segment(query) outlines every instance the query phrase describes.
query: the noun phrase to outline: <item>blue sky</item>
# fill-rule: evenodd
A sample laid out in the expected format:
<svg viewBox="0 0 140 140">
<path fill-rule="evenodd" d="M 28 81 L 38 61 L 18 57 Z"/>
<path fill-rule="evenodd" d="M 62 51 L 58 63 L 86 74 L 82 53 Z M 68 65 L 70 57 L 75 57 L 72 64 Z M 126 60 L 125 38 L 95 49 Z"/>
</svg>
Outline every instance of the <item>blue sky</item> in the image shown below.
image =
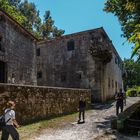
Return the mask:
<svg viewBox="0 0 140 140">
<path fill-rule="evenodd" d="M 65 34 L 69 34 L 81 31 L 97 28 L 99 27 L 103 27 L 112 41 L 116 49 L 120 55 L 122 59 L 127 58 L 129 58 L 131 54 L 131 47 L 126 42 L 125 45 L 121 45 L 126 41 L 126 39 L 121 37 L 122 31 L 121 32 L 121 27 L 117 18 L 113 14 L 107 13 L 103 11 L 104 4 L 106 0 L 27 0 L 30 2 L 34 2 L 40 12 L 40 15 L 42 18 L 46 10 L 50 10 L 52 18 L 55 20 L 55 24 L 57 27 L 65 30 Z"/>
</svg>

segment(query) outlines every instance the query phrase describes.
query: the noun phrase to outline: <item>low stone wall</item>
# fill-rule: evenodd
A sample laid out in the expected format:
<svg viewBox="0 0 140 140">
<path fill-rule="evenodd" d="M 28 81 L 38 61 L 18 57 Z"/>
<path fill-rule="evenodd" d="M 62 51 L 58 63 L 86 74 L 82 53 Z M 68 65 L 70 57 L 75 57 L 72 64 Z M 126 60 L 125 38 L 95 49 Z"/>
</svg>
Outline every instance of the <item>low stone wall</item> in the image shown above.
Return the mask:
<svg viewBox="0 0 140 140">
<path fill-rule="evenodd" d="M 112 129 L 116 129 L 120 132 L 126 133 L 129 134 L 135 134 L 137 135 L 139 133 L 140 127 L 139 113 L 140 109 L 140 101 L 139 101 L 135 103 L 126 109 L 125 110 L 125 111 L 119 114 L 118 117 L 113 118 L 111 122 L 111 127 Z"/>
<path fill-rule="evenodd" d="M 66 114 L 74 112 L 78 111 L 77 110 L 78 105 L 79 97 L 82 94 L 85 98 L 87 103 L 90 103 L 90 99 L 91 91 L 89 90 L 82 89 L 62 88 L 47 87 L 39 86 L 28 86 L 16 85 L 4 84 L 0 84 L 0 113 L 1 111 L 1 114 L 5 107 L 8 100 L 14 100 L 17 102 L 16 109 L 16 117 L 18 121 L 22 124 L 28 123 L 58 115 L 62 114 Z"/>
</svg>

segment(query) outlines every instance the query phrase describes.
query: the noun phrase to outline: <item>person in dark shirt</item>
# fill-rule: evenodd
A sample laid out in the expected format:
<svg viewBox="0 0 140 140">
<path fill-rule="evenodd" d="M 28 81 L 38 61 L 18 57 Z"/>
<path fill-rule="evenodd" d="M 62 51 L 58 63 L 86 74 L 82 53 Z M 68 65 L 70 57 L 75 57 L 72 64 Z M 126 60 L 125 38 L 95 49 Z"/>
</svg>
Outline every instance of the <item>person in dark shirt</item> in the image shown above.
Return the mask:
<svg viewBox="0 0 140 140">
<path fill-rule="evenodd" d="M 83 97 L 84 96 L 81 96 L 79 102 L 79 109 L 78 107 L 79 113 L 79 118 L 78 122 L 79 124 L 81 120 L 81 116 L 82 116 L 83 122 L 84 124 L 85 120 L 85 113 L 86 103 Z"/>
<path fill-rule="evenodd" d="M 119 92 L 120 93 L 117 93 L 115 97 L 116 101 L 116 115 L 120 114 L 119 113 L 119 107 L 121 110 L 122 113 L 123 111 L 123 105 L 124 95 L 121 88 Z"/>
</svg>

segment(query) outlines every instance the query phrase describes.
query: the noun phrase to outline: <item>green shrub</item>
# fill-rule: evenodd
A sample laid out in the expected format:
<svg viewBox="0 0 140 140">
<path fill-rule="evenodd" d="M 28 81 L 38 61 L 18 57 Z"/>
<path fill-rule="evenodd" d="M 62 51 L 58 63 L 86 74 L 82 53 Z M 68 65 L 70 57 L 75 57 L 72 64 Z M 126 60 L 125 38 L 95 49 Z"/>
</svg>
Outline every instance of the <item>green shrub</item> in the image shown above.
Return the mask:
<svg viewBox="0 0 140 140">
<path fill-rule="evenodd" d="M 126 92 L 126 96 L 140 96 L 140 86 L 134 86 L 133 88 L 129 88 Z"/>
<path fill-rule="evenodd" d="M 137 96 L 137 89 L 131 88 L 132 89 L 128 89 L 126 93 L 126 96 L 131 96 L 129 97 Z"/>
</svg>

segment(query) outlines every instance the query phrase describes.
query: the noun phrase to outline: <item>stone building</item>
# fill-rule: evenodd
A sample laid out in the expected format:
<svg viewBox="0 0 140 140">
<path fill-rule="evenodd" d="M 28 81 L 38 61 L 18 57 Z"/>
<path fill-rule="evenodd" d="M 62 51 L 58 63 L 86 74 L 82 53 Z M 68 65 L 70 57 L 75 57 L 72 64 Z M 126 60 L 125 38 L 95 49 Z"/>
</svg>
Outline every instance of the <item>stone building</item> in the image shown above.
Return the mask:
<svg viewBox="0 0 140 140">
<path fill-rule="evenodd" d="M 11 83 L 22 84 L 46 86 L 73 88 L 91 89 L 92 93 L 92 99 L 98 101 L 105 101 L 110 98 L 114 96 L 115 91 L 119 90 L 119 88 L 122 88 L 122 61 L 109 38 L 103 28 L 100 28 L 81 32 L 63 36 L 59 38 L 48 40 L 39 41 L 29 32 L 22 26 L 12 18 L 8 14 L 1 10 L 0 11 L 0 83 Z"/>
<path fill-rule="evenodd" d="M 102 27 L 101 28 L 85 31 L 68 35 L 63 36 L 59 38 L 46 41 L 42 41 L 38 42 L 37 49 L 37 79 L 38 85 L 50 86 L 63 87 L 77 88 L 92 89 L 92 101 L 105 101 L 110 98 L 114 96 L 115 92 L 122 88 L 122 61 L 113 45 L 111 41 Z"/>
<path fill-rule="evenodd" d="M 3 83 L 8 83 L 27 84 L 32 85 L 37 83 L 36 74 L 36 45 L 37 39 L 29 32 L 17 22 L 6 13 L 4 11 L 0 10 L 0 82 Z"/>
</svg>

